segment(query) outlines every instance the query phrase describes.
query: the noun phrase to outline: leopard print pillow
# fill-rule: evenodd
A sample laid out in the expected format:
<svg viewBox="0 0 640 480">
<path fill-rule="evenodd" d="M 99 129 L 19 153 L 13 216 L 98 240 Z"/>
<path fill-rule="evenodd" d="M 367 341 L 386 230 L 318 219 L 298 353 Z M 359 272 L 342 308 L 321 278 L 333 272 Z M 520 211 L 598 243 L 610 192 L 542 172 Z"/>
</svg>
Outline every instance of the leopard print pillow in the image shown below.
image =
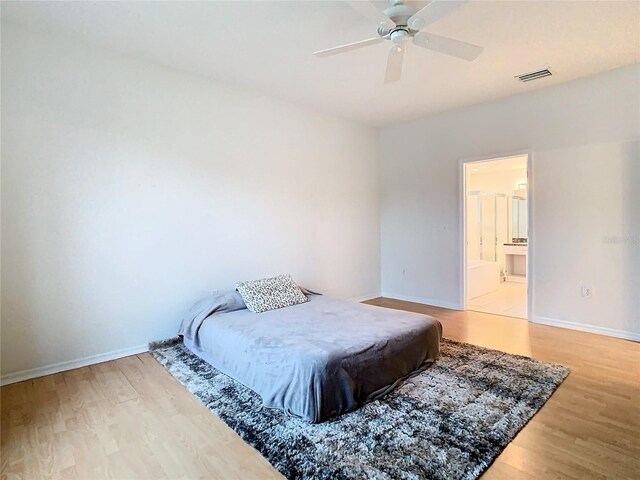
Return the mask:
<svg viewBox="0 0 640 480">
<path fill-rule="evenodd" d="M 308 301 L 308 299 L 293 280 L 289 274 L 252 281 L 240 282 L 236 285 L 236 289 L 242 297 L 248 309 L 255 313 L 259 313 L 267 311 L 300 304 Z"/>
</svg>

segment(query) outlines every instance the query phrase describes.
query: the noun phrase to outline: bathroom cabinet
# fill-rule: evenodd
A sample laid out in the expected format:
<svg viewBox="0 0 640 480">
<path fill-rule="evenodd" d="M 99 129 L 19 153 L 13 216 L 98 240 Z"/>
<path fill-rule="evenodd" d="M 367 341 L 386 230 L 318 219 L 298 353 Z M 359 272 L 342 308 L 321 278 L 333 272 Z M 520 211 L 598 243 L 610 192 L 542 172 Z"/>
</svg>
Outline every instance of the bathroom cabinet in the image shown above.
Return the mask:
<svg viewBox="0 0 640 480">
<path fill-rule="evenodd" d="M 527 282 L 526 278 L 527 266 L 527 245 L 523 245 L 505 244 L 504 247 L 506 276 L 506 280 L 510 282 L 525 283 Z"/>
</svg>

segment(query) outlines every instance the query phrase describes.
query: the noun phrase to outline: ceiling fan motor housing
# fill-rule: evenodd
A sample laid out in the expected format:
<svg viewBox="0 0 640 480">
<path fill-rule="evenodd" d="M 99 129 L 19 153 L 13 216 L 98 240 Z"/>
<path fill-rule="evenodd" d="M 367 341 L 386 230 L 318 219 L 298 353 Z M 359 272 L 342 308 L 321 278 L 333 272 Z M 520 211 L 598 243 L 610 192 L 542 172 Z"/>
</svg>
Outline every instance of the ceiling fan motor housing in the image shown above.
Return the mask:
<svg viewBox="0 0 640 480">
<path fill-rule="evenodd" d="M 407 27 L 408 22 L 409 18 L 413 16 L 415 12 L 414 13 L 413 9 L 401 3 L 398 3 L 384 10 L 384 14 L 392 20 L 399 27 Z"/>
<path fill-rule="evenodd" d="M 403 4 L 403 0 L 390 0 L 391 6 L 384 11 L 384 14 L 388 17 L 395 23 L 395 27 L 391 28 L 386 28 L 382 26 L 378 28 L 378 34 L 383 37 L 387 37 L 395 43 L 400 44 L 408 37 L 412 37 L 418 32 L 408 26 L 409 18 L 415 15 L 413 9 Z"/>
</svg>

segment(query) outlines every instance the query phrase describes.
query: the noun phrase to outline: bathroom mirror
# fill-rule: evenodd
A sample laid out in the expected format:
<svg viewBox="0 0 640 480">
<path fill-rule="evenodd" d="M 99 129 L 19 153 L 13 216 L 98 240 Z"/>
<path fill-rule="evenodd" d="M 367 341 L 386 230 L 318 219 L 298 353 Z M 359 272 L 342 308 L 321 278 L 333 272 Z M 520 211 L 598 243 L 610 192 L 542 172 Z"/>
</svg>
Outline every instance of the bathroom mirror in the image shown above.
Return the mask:
<svg viewBox="0 0 640 480">
<path fill-rule="evenodd" d="M 523 197 L 512 196 L 512 238 L 527 238 L 527 199 Z"/>
</svg>

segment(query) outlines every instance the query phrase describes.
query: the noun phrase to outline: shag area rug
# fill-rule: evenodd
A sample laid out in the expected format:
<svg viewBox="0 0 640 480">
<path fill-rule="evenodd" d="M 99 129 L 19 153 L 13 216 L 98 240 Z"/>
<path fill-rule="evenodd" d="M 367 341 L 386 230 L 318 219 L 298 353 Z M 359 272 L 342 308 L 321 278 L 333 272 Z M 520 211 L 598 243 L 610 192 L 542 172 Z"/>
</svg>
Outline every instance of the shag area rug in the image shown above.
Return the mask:
<svg viewBox="0 0 640 480">
<path fill-rule="evenodd" d="M 263 456 L 288 479 L 474 479 L 480 476 L 527 422 L 532 418 L 568 374 L 568 368 L 449 340 L 443 340 L 440 358 L 433 366 L 406 381 L 395 390 L 353 412 L 320 424 L 310 424 L 288 416 L 279 410 L 264 408 L 260 398 L 256 393 L 217 370 L 191 353 L 178 339 L 150 345 L 152 354 L 176 379 Z"/>
</svg>

